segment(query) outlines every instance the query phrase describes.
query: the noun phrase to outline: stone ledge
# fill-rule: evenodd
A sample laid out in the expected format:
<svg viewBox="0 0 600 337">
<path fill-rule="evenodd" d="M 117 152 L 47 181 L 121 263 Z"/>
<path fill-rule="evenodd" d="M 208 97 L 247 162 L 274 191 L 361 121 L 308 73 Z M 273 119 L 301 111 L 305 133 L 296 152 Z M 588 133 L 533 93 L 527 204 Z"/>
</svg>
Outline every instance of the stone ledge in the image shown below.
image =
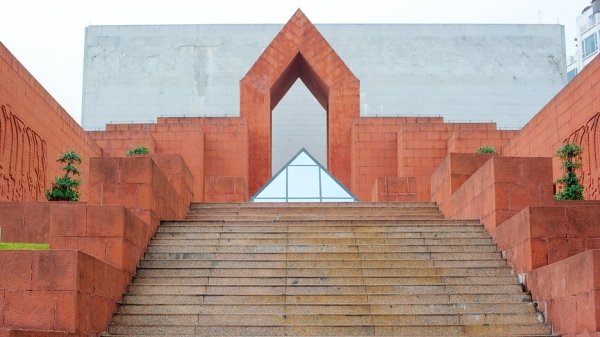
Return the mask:
<svg viewBox="0 0 600 337">
<path fill-rule="evenodd" d="M 526 273 L 543 266 L 559 261 L 587 250 L 600 248 L 600 227 L 596 224 L 600 216 L 600 201 L 584 201 L 575 203 L 554 202 L 555 206 L 539 207 L 527 207 L 497 227 L 496 240 L 499 248 L 504 252 L 515 273 Z"/>
<path fill-rule="evenodd" d="M 595 336 L 600 329 L 600 294 L 598 290 L 600 286 L 600 250 L 589 250 L 537 269 L 527 274 L 526 285 L 534 300 L 538 302 L 539 308 L 553 325 L 553 334 L 567 336 Z"/>
<path fill-rule="evenodd" d="M 104 330 L 115 309 L 116 305 L 127 285 L 127 275 L 119 269 L 83 253 L 73 250 L 52 250 L 48 251 L 0 251 L 0 265 L 10 269 L 11 273 L 0 273 L 0 308 L 9 306 L 10 310 L 0 310 L 2 314 L 2 329 L 46 330 L 70 333 L 91 332 L 98 333 Z M 15 336 L 12 332 L 7 336 Z"/>
</svg>

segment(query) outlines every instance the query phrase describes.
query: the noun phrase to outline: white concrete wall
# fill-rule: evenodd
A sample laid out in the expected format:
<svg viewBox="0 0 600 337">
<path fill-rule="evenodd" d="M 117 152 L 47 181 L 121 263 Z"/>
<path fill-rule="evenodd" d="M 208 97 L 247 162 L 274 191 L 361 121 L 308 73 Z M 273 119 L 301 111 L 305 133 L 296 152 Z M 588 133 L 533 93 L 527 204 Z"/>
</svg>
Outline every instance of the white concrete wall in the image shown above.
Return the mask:
<svg viewBox="0 0 600 337">
<path fill-rule="evenodd" d="M 386 115 L 440 115 L 451 121 L 495 121 L 501 127 L 521 127 L 564 86 L 566 81 L 564 31 L 560 25 L 428 25 L 378 24 L 366 25 L 339 24 L 316 26 L 361 81 L 361 114 L 365 116 Z M 154 121 L 157 116 L 210 115 L 239 115 L 239 82 L 283 25 L 166 25 L 162 26 L 89 26 L 86 31 L 83 94 L 82 123 L 85 129 L 102 129 L 106 123 Z M 325 113 L 299 81 L 274 111 L 274 143 L 287 145 L 274 150 L 273 166 L 274 171 L 302 146 L 307 147 L 322 163 L 326 164 L 324 127 L 309 126 L 305 137 L 288 137 L 295 133 L 301 120 L 308 126 L 316 123 L 316 116 Z"/>
</svg>

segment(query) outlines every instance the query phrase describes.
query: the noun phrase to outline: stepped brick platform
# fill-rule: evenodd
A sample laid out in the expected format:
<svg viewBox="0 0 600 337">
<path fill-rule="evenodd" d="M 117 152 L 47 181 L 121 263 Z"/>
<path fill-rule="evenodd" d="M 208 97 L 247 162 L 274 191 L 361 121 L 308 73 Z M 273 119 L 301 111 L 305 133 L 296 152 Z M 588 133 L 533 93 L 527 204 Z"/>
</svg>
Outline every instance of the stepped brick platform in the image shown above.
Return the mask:
<svg viewBox="0 0 600 337">
<path fill-rule="evenodd" d="M 472 221 L 444 220 L 434 203 L 358 203 L 354 204 L 193 204 L 185 221 L 165 222 L 158 228 L 130 286 L 104 336 L 452 336 L 551 336 L 551 327 L 540 322 L 541 316 L 510 270 L 481 224 Z"/>
</svg>

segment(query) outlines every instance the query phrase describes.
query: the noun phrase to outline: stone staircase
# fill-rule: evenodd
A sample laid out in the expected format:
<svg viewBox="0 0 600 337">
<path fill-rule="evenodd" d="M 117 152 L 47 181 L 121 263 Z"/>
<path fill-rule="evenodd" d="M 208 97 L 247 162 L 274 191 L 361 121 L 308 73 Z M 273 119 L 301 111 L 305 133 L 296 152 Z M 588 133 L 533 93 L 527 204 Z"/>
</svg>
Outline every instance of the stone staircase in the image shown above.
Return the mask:
<svg viewBox="0 0 600 337">
<path fill-rule="evenodd" d="M 444 220 L 434 203 L 405 203 L 399 204 L 371 203 L 341 204 L 193 204 L 185 221 L 163 223 L 159 228 L 105 336 L 420 336 L 550 336 L 551 327 L 540 322 L 540 316 L 484 230 L 478 222 Z"/>
</svg>

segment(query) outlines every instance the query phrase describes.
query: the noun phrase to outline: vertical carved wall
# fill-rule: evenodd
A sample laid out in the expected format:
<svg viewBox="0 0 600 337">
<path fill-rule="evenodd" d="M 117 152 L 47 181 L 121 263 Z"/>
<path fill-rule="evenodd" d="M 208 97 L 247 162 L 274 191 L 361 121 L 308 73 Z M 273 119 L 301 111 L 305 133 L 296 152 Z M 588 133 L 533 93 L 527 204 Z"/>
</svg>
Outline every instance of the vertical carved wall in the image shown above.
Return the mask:
<svg viewBox="0 0 600 337">
<path fill-rule="evenodd" d="M 600 130 L 599 126 L 600 118 L 600 112 L 598 112 L 584 124 L 565 139 L 565 142 L 575 143 L 581 146 L 583 150 L 582 161 L 582 166 L 580 174 L 582 184 L 584 187 L 584 195 L 585 199 L 596 200 L 600 199 Z"/>
<path fill-rule="evenodd" d="M 47 159 L 46 142 L 34 131 L 25 125 L 23 121 L 15 115 L 9 105 L 0 105 L 0 197 L 2 201 L 34 201 L 43 200 L 46 180 Z"/>
</svg>

